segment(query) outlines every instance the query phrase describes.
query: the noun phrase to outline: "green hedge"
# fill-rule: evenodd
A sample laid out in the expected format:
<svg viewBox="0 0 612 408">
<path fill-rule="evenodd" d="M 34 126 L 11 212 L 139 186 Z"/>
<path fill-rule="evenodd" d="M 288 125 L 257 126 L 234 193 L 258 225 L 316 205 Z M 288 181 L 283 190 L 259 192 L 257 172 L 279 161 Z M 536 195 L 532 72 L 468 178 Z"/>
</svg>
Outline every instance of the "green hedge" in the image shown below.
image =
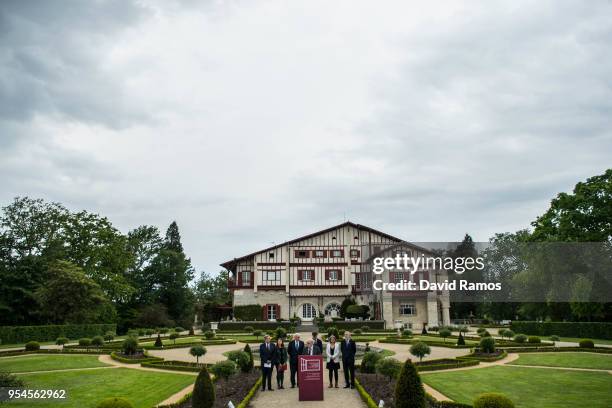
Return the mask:
<svg viewBox="0 0 612 408">
<path fill-rule="evenodd" d="M 361 398 L 367 406 L 369 408 L 377 408 L 378 406 L 371 396 L 361 385 L 358 380 L 355 380 L 355 385 L 358 392 Z"/>
<path fill-rule="evenodd" d="M 89 338 L 99 335 L 104 335 L 107 331 L 116 332 L 116 324 L 89 324 L 77 325 L 69 324 L 67 325 L 52 325 L 30 326 L 0 326 L 0 339 L 3 344 L 14 344 L 25 343 L 29 341 L 37 341 L 41 342 L 50 341 L 54 341 L 59 337 L 66 337 L 70 339 Z"/>
<path fill-rule="evenodd" d="M 234 306 L 233 310 L 234 316 L 237 319 L 245 321 L 253 321 L 262 319 L 262 306 L 257 304 L 250 305 Z"/>
<path fill-rule="evenodd" d="M 7 357 L 24 355 L 29 354 L 88 354 L 95 355 L 106 354 L 110 354 L 112 350 L 100 350 L 102 351 L 94 350 L 86 350 L 82 349 L 74 350 L 50 349 L 41 349 L 36 351 L 16 350 L 4 351 L 0 351 L 0 357 Z"/>
<path fill-rule="evenodd" d="M 515 348 L 507 349 L 507 351 L 514 353 L 525 353 L 532 352 L 536 353 L 541 352 L 584 352 L 593 353 L 612 354 L 612 348 L 599 347 L 591 348 L 569 347 L 527 347 L 523 348 Z"/>
<path fill-rule="evenodd" d="M 466 349 L 473 347 L 468 345 L 463 345 L 459 346 L 453 341 L 447 341 L 446 343 L 442 342 L 437 342 L 425 340 L 407 339 L 389 337 L 384 339 L 378 339 L 379 343 L 405 344 L 413 344 L 418 342 L 422 342 L 427 344 L 431 346 L 442 347 L 457 349 Z"/>
<path fill-rule="evenodd" d="M 443 370 L 464 367 L 479 365 L 480 361 L 476 359 L 456 360 L 456 363 L 451 363 L 433 364 L 420 366 L 417 362 L 415 365 L 418 372 L 433 371 Z"/>
<path fill-rule="evenodd" d="M 245 327 L 250 326 L 255 329 L 264 330 L 273 330 L 280 326 L 286 329 L 293 324 L 287 321 L 282 322 L 258 321 L 242 321 L 240 322 L 220 322 L 218 326 L 219 331 L 243 332 Z"/>
<path fill-rule="evenodd" d="M 605 339 L 612 340 L 612 323 L 608 322 L 546 322 L 524 321 L 513 321 L 510 328 L 517 333 L 522 333 L 530 335 L 548 336 L 553 335 L 557 335 L 563 337 L 575 337 L 582 338 Z"/>
<path fill-rule="evenodd" d="M 473 408 L 473 406 L 452 401 L 437 401 L 434 397 L 427 393 L 426 392 L 425 396 L 428 402 L 428 407 L 431 408 Z"/>
<path fill-rule="evenodd" d="M 244 408 L 248 407 L 251 400 L 256 394 L 258 391 L 262 381 L 262 377 L 260 376 L 249 392 L 236 408 Z"/>
<path fill-rule="evenodd" d="M 141 365 L 143 367 L 162 369 L 168 370 L 188 372 L 200 372 L 202 369 L 201 363 L 199 366 L 194 363 L 185 362 L 179 361 L 150 361 L 146 362 L 142 362 Z M 210 363 L 205 366 L 209 367 Z"/>
<path fill-rule="evenodd" d="M 363 321 L 343 321 L 325 322 L 324 325 L 325 327 L 329 327 L 333 326 L 340 330 L 340 329 L 349 330 L 360 329 L 364 326 L 368 326 L 372 330 L 385 330 L 385 320 L 365 320 Z"/>
</svg>

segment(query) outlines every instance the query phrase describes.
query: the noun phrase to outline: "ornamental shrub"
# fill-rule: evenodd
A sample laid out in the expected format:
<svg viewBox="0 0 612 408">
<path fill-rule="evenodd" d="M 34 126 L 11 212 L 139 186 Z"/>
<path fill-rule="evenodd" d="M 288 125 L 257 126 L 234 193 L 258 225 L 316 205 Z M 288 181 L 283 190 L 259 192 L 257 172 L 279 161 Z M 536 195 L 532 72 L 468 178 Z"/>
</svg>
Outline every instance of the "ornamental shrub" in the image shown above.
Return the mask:
<svg viewBox="0 0 612 408">
<path fill-rule="evenodd" d="M 490 337 L 491 337 L 490 331 L 489 333 L 486 329 L 485 331 L 484 331 L 480 333 L 479 332 L 479 337 L 483 338 Z"/>
<path fill-rule="evenodd" d="M 370 327 L 366 325 L 365 325 L 361 327 L 361 330 L 365 333 L 369 331 L 370 329 Z"/>
<path fill-rule="evenodd" d="M 191 327 L 190 326 L 188 334 L 191 336 L 195 334 L 194 329 L 195 328 Z"/>
<path fill-rule="evenodd" d="M 504 336 L 509 339 L 513 338 L 515 335 L 515 334 L 512 330 L 508 329 L 506 329 L 504 333 Z"/>
<path fill-rule="evenodd" d="M 465 344 L 465 340 L 463 336 L 461 331 L 460 330 L 459 336 L 457 341 L 457 345 L 460 346 L 466 345 Z"/>
<path fill-rule="evenodd" d="M 525 343 L 526 339 L 527 341 L 527 336 L 523 334 L 516 334 L 518 335 L 514 336 L 514 341 L 518 343 Z"/>
<path fill-rule="evenodd" d="M 360 329 L 355 329 L 353 332 L 353 334 L 357 335 L 361 335 L 362 334 L 362 330 Z"/>
<path fill-rule="evenodd" d="M 389 381 L 395 379 L 399 374 L 402 368 L 401 362 L 396 359 L 388 357 L 382 359 L 377 362 L 375 368 L 376 368 L 376 372 L 382 375 L 387 377 Z"/>
<path fill-rule="evenodd" d="M 24 384 L 23 380 L 22 380 L 13 374 L 6 372 L 0 371 L 0 388 L 23 388 L 25 384 Z"/>
<path fill-rule="evenodd" d="M 556 335 L 552 335 L 549 337 L 552 342 L 553 340 L 553 344 L 554 343 L 558 341 L 560 341 L 560 337 Z"/>
<path fill-rule="evenodd" d="M 244 348 L 243 350 L 249 357 L 248 372 L 252 371 L 252 370 L 254 367 L 254 359 L 252 351 L 249 344 L 247 343 Z"/>
<path fill-rule="evenodd" d="M 212 381 L 206 367 L 203 367 L 198 376 L 195 382 L 194 387 L 192 394 L 192 408 L 212 408 L 214 404 L 215 400 L 215 389 L 213 385 Z"/>
<path fill-rule="evenodd" d="M 395 408 L 427 408 L 425 393 L 419 374 L 413 364 L 409 359 L 404 363 L 395 386 Z"/>
<path fill-rule="evenodd" d="M 528 341 L 530 343 L 537 344 L 541 343 L 541 341 L 540 337 L 536 336 L 529 336 Z"/>
<path fill-rule="evenodd" d="M 229 360 L 224 360 L 226 361 L 221 361 L 214 364 L 211 368 L 211 372 L 218 378 L 222 378 L 227 380 L 229 377 L 236 373 L 237 369 L 236 370 L 236 365 L 233 361 Z"/>
<path fill-rule="evenodd" d="M 427 335 L 428 333 L 425 325 L 424 327 L 423 325 L 422 332 L 421 334 L 423 335 Z"/>
<path fill-rule="evenodd" d="M 91 342 L 92 346 L 94 346 L 98 348 L 102 347 L 104 344 L 104 340 L 102 336 L 97 336 L 93 337 Z"/>
<path fill-rule="evenodd" d="M 481 351 L 481 352 L 488 353 L 493 353 L 495 350 L 495 339 L 492 337 L 485 337 L 480 340 L 479 346 Z"/>
<path fill-rule="evenodd" d="M 125 355 L 132 355 L 136 353 L 137 352 L 138 344 L 138 340 L 134 337 L 128 337 L 123 341 L 122 346 L 122 350 Z"/>
<path fill-rule="evenodd" d="M 138 336 L 144 336 L 145 334 L 145 329 L 140 328 L 139 330 L 138 328 Z"/>
<path fill-rule="evenodd" d="M 123 398 L 116 397 L 112 397 L 110 398 L 106 398 L 96 405 L 96 408 L 133 408 L 134 406 L 127 400 Z"/>
<path fill-rule="evenodd" d="M 154 333 L 155 335 L 155 330 L 150 328 L 145 330 L 145 335 L 151 337 Z"/>
<path fill-rule="evenodd" d="M 334 335 L 339 342 L 340 339 L 340 335 L 338 329 L 334 326 L 332 326 L 328 328 L 327 331 L 328 338 L 333 335 L 333 337 Z"/>
<path fill-rule="evenodd" d="M 160 332 L 158 333 L 165 334 L 169 332 L 169 329 L 167 328 L 160 328 L 158 331 Z"/>
<path fill-rule="evenodd" d="M 592 340 L 588 339 L 584 339 L 579 342 L 579 347 L 582 348 L 594 348 L 594 343 Z"/>
<path fill-rule="evenodd" d="M 444 342 L 445 342 L 447 337 L 451 336 L 452 333 L 450 329 L 446 328 L 441 328 L 439 331 L 439 336 L 444 338 Z"/>
<path fill-rule="evenodd" d="M 257 337 L 256 338 L 258 341 L 259 336 L 263 335 L 262 334 L 262 331 L 257 329 L 258 330 L 254 330 L 252 334 Z"/>
<path fill-rule="evenodd" d="M 112 341 L 114 338 L 115 337 L 113 332 L 107 331 L 104 336 L 104 340 L 108 342 Z"/>
<path fill-rule="evenodd" d="M 169 339 L 173 340 L 173 344 L 176 344 L 176 339 L 179 338 L 179 334 L 176 332 L 172 332 L 171 334 L 170 332 Z"/>
<path fill-rule="evenodd" d="M 241 372 L 249 372 L 251 368 L 250 366 L 251 362 L 250 357 L 246 352 L 239 350 L 229 351 L 227 358 L 235 363 L 239 367 Z"/>
<path fill-rule="evenodd" d="M 197 345 L 190 348 L 189 352 L 192 356 L 196 357 L 196 363 L 199 364 L 199 358 L 205 355 L 207 351 L 205 347 L 198 345 Z"/>
<path fill-rule="evenodd" d="M 28 351 L 35 351 L 40 350 L 40 345 L 38 342 L 34 341 L 31 341 L 25 344 L 25 350 Z"/>
<path fill-rule="evenodd" d="M 498 335 L 502 337 L 502 338 L 506 336 L 505 334 L 507 329 L 503 328 L 499 330 L 498 331 Z"/>
<path fill-rule="evenodd" d="M 372 351 L 371 350 L 369 343 L 370 342 L 366 342 L 364 350 L 365 353 Z"/>
<path fill-rule="evenodd" d="M 213 339 L 215 337 L 215 333 L 209 330 L 204 333 L 205 338 L 211 340 L 209 339 Z"/>
<path fill-rule="evenodd" d="M 133 329 L 127 332 L 127 335 L 130 337 L 138 337 L 138 331 Z"/>
<path fill-rule="evenodd" d="M 245 326 L 244 329 L 244 331 L 248 333 L 252 333 L 254 330 L 253 326 Z"/>
<path fill-rule="evenodd" d="M 480 335 L 481 333 L 486 331 L 486 329 L 481 327 L 480 326 L 477 330 L 477 334 Z"/>
<path fill-rule="evenodd" d="M 410 347 L 410 353 L 413 355 L 417 357 L 422 361 L 423 357 L 430 354 L 431 350 L 430 346 L 425 343 L 421 342 L 417 342 Z"/>
<path fill-rule="evenodd" d="M 65 337 L 59 337 L 58 339 L 57 337 L 55 344 L 63 346 L 69 342 L 69 339 Z"/>
<path fill-rule="evenodd" d="M 404 329 L 402 332 L 402 337 L 404 337 L 408 338 L 412 337 L 413 333 L 410 329 Z"/>
<path fill-rule="evenodd" d="M 163 347 L 163 343 L 160 335 L 159 333 L 154 344 L 154 347 Z"/>
<path fill-rule="evenodd" d="M 66 337 L 70 339 L 76 339 L 84 337 L 92 337 L 96 335 L 101 335 L 108 331 L 116 331 L 116 324 L 68 324 L 66 325 L 48 325 L 26 326 L 0 326 L 0 337 L 5 344 L 10 344 L 25 343 L 29 341 L 36 341 L 41 342 L 54 341 L 59 337 Z"/>
<path fill-rule="evenodd" d="M 376 364 L 383 358 L 379 353 L 370 351 L 364 354 L 360 367 L 360 373 L 376 373 Z"/>
<path fill-rule="evenodd" d="M 91 339 L 89 338 L 82 338 L 78 340 L 78 344 L 81 346 L 85 347 L 89 347 L 91 344 Z"/>
<path fill-rule="evenodd" d="M 183 327 L 179 326 L 178 326 L 174 328 L 174 331 L 180 334 L 182 332 L 186 330 Z"/>
<path fill-rule="evenodd" d="M 287 334 L 287 333 L 286 329 L 280 326 L 275 329 L 275 336 L 277 339 L 280 338 L 284 340 L 286 338 Z"/>
<path fill-rule="evenodd" d="M 474 408 L 515 408 L 514 403 L 508 398 L 505 395 L 497 393 L 485 393 L 478 396 L 474 402 L 473 405 Z"/>
</svg>

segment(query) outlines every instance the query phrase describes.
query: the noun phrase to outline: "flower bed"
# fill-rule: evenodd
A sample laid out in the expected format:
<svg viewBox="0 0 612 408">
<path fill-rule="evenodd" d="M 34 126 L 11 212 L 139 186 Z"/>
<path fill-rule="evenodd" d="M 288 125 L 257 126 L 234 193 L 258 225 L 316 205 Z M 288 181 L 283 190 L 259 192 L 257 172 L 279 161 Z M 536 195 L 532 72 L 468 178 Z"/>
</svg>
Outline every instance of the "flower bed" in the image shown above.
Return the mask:
<svg viewBox="0 0 612 408">
<path fill-rule="evenodd" d="M 221 379 L 214 381 L 215 391 L 215 399 L 214 408 L 226 408 L 230 401 L 238 408 L 246 408 L 251 400 L 257 392 L 260 386 L 261 378 L 261 372 L 258 370 L 253 370 L 249 373 L 238 373 L 232 376 L 227 380 Z M 191 400 L 191 396 L 187 395 L 183 400 L 173 404 L 162 406 L 160 408 L 192 408 Z"/>
<path fill-rule="evenodd" d="M 500 360 L 507 356 L 507 351 L 499 349 L 491 353 L 484 353 L 477 351 L 475 351 L 470 354 L 465 356 L 460 356 L 456 358 L 459 360 L 476 360 L 486 362 L 492 362 Z"/>
<path fill-rule="evenodd" d="M 111 358 L 122 363 L 133 364 L 139 364 L 145 362 L 163 361 L 163 358 L 155 357 L 151 357 L 146 354 L 146 352 L 138 352 L 132 355 L 125 355 L 121 353 L 115 351 L 111 353 Z"/>
<path fill-rule="evenodd" d="M 375 374 L 366 374 L 358 373 L 356 377 L 356 387 L 362 399 L 368 406 L 368 408 L 377 408 L 380 400 L 384 400 L 384 406 L 388 408 L 395 408 L 394 400 L 395 388 L 395 380 L 390 381 L 385 377 Z M 438 401 L 430 395 L 426 393 L 428 408 L 471 408 L 471 406 L 450 401 Z"/>
</svg>

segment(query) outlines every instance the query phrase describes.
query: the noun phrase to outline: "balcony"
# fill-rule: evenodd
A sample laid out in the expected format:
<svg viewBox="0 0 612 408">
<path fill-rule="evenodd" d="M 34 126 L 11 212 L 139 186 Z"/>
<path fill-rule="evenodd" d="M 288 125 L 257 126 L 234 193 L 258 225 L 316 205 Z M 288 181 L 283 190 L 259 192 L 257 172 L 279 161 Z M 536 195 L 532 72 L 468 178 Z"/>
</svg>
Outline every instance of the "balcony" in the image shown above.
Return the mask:
<svg viewBox="0 0 612 408">
<path fill-rule="evenodd" d="M 228 289 L 232 290 L 235 289 L 244 289 L 253 288 L 253 282 L 251 281 L 246 282 L 242 281 L 236 282 L 235 278 L 228 278 L 227 285 Z"/>
</svg>

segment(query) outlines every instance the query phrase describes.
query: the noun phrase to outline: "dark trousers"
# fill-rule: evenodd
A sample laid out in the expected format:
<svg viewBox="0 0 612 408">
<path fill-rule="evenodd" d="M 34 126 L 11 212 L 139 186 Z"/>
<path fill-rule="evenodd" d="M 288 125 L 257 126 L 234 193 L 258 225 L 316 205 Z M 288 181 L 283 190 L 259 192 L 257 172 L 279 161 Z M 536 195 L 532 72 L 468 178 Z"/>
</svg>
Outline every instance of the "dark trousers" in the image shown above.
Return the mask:
<svg viewBox="0 0 612 408">
<path fill-rule="evenodd" d="M 299 385 L 299 380 L 297 380 L 298 361 L 294 361 L 296 362 L 290 361 L 290 375 L 291 385 L 295 387 L 296 383 Z"/>
<path fill-rule="evenodd" d="M 271 378 L 273 369 L 272 367 L 268 368 L 262 366 L 262 390 L 266 390 L 266 383 L 267 385 L 267 389 L 271 391 Z"/>
<path fill-rule="evenodd" d="M 328 369 L 329 373 L 329 382 L 331 386 L 333 378 L 335 381 L 336 386 L 338 382 L 338 365 L 336 365 L 332 368 L 330 368 Z"/>
<path fill-rule="evenodd" d="M 345 382 L 346 385 L 355 386 L 355 365 L 354 361 L 343 361 L 343 366 Z"/>
<path fill-rule="evenodd" d="M 277 364 L 276 367 L 276 373 L 277 386 L 279 387 L 283 386 L 284 380 L 284 370 L 280 369 L 281 368 L 281 364 Z"/>
</svg>

